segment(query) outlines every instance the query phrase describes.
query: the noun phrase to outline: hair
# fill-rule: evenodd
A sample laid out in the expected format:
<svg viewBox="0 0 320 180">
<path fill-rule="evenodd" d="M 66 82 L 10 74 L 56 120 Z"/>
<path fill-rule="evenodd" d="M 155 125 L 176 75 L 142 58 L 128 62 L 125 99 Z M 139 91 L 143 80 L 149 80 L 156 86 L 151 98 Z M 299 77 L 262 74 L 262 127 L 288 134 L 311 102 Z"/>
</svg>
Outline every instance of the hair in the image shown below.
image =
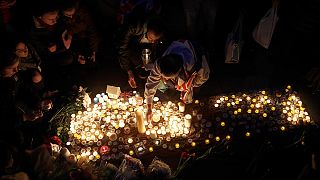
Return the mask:
<svg viewBox="0 0 320 180">
<path fill-rule="evenodd" d="M 177 74 L 179 71 L 183 66 L 183 60 L 181 56 L 177 54 L 169 54 L 164 56 L 159 59 L 158 60 L 158 64 L 160 68 L 161 74 L 167 77 L 171 77 Z"/>
<path fill-rule="evenodd" d="M 61 10 L 66 11 L 64 10 L 69 10 L 73 8 L 77 8 L 79 5 L 79 1 L 77 0 L 64 0 L 62 4 L 61 5 Z"/>
<path fill-rule="evenodd" d="M 163 20 L 159 17 L 153 17 L 149 19 L 147 23 L 147 29 L 148 31 L 152 31 L 156 36 L 162 36 L 164 34 L 165 30 L 165 26 Z"/>
<path fill-rule="evenodd" d="M 34 0 L 36 1 L 35 4 L 36 4 L 34 8 L 33 15 L 37 17 L 41 16 L 47 13 L 59 11 L 59 10 L 61 6 L 59 1 L 51 0 Z"/>
<path fill-rule="evenodd" d="M 20 59 L 15 53 L 11 52 L 10 52 L 4 51 L 6 52 L 1 52 L 0 55 L 0 69 L 2 70 L 14 64 L 19 61 L 20 61 Z"/>
</svg>

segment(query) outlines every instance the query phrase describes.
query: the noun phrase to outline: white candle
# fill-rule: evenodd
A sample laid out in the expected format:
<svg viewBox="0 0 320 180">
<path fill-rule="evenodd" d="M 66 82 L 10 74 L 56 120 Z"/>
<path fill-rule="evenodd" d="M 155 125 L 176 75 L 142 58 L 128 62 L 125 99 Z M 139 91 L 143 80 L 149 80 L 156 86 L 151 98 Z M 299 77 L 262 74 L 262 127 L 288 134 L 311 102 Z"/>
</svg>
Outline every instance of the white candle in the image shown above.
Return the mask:
<svg viewBox="0 0 320 180">
<path fill-rule="evenodd" d="M 139 134 L 140 133 L 145 133 L 146 130 L 144 122 L 143 111 L 140 109 L 139 108 L 136 112 L 136 121 Z"/>
<path fill-rule="evenodd" d="M 192 116 L 190 114 L 186 114 L 185 117 L 184 123 L 185 127 L 190 127 L 191 126 L 191 122 Z"/>
<path fill-rule="evenodd" d="M 153 123 L 154 122 L 159 122 L 160 120 L 160 114 L 156 113 L 152 116 Z"/>
<path fill-rule="evenodd" d="M 124 120 L 120 120 L 119 123 L 119 127 L 122 128 L 125 126 Z"/>
<path fill-rule="evenodd" d="M 75 164 L 77 162 L 77 158 L 76 158 L 75 154 L 70 154 L 70 155 L 67 159 L 67 161 L 73 164 Z"/>
<path fill-rule="evenodd" d="M 68 158 L 66 157 L 70 156 L 70 152 L 66 147 L 62 147 L 64 148 L 61 148 L 60 153 L 63 157 Z"/>
<path fill-rule="evenodd" d="M 153 139 L 157 138 L 157 134 L 156 130 L 151 130 L 150 135 L 151 138 Z"/>
<path fill-rule="evenodd" d="M 181 102 L 178 103 L 179 109 L 180 112 L 184 112 L 185 110 L 185 104 Z"/>
</svg>

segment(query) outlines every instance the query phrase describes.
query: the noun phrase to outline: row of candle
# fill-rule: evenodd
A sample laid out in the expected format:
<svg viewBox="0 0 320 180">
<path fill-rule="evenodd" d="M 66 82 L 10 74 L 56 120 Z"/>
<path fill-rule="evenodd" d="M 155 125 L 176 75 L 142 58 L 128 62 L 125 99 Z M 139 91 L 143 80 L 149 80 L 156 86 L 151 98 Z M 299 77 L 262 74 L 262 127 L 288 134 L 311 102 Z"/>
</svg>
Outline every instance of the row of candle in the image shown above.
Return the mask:
<svg viewBox="0 0 320 180">
<path fill-rule="evenodd" d="M 282 117 L 290 123 L 294 125 L 300 122 L 305 122 L 310 123 L 311 119 L 308 112 L 305 111 L 305 107 L 303 107 L 302 102 L 296 94 L 291 92 L 291 86 L 288 86 L 286 90 L 285 96 L 278 93 L 274 96 L 268 95 L 266 91 L 261 91 L 258 93 L 251 95 L 244 94 L 240 95 L 232 95 L 229 97 L 227 96 L 215 97 L 215 100 L 212 102 L 214 107 L 221 110 L 222 107 L 225 107 L 232 111 L 234 115 L 238 115 L 243 113 L 252 114 L 250 113 L 257 114 L 261 114 L 265 118 L 269 116 L 272 111 L 279 111 L 283 114 L 279 116 Z"/>
</svg>

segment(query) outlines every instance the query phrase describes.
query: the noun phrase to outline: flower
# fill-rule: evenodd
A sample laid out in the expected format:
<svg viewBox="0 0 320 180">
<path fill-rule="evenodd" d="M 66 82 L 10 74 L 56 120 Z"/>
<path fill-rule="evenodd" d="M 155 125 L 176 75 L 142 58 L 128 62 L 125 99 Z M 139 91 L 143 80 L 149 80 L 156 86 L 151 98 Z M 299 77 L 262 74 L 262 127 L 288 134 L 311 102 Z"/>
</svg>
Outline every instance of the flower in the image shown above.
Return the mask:
<svg viewBox="0 0 320 180">
<path fill-rule="evenodd" d="M 61 140 L 58 136 L 52 136 L 51 138 L 50 136 L 50 141 L 51 143 L 61 145 L 62 141 Z"/>
<path fill-rule="evenodd" d="M 184 159 L 186 159 L 190 157 L 195 157 L 195 153 L 191 153 L 191 154 L 185 151 L 184 150 L 181 154 L 181 158 Z"/>
<path fill-rule="evenodd" d="M 85 93 L 83 99 L 82 105 L 86 108 L 88 108 L 89 107 L 91 103 L 91 99 L 88 93 Z"/>
</svg>

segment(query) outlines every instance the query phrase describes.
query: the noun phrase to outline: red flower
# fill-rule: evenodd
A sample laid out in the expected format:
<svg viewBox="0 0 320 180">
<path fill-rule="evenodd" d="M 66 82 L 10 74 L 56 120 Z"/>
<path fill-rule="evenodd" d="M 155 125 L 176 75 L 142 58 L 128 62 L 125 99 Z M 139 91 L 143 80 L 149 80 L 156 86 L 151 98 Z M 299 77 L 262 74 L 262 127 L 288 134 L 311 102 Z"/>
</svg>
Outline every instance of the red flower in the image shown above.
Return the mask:
<svg viewBox="0 0 320 180">
<path fill-rule="evenodd" d="M 184 159 L 187 159 L 189 157 L 189 153 L 184 151 L 181 153 L 181 157 Z"/>
<path fill-rule="evenodd" d="M 50 137 L 50 142 L 54 144 L 61 145 L 62 141 L 61 140 L 58 136 L 54 136 Z"/>
<path fill-rule="evenodd" d="M 191 153 L 191 154 L 187 152 L 186 153 L 185 151 L 181 153 L 181 155 L 182 159 L 186 159 L 190 157 L 195 157 L 195 153 Z"/>
</svg>

